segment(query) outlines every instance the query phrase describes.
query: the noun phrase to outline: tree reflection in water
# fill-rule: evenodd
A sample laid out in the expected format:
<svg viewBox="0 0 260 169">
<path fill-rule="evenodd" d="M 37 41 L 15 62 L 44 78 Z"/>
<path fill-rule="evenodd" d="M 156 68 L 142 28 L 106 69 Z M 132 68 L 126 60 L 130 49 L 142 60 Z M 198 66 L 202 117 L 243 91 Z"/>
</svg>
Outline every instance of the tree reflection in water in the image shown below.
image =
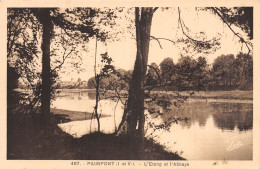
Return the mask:
<svg viewBox="0 0 260 169">
<path fill-rule="evenodd" d="M 237 127 L 240 131 L 244 131 L 252 129 L 253 123 L 253 106 L 252 104 L 238 103 L 217 103 L 211 105 L 213 106 L 215 111 L 213 115 L 214 122 L 217 127 L 222 129 L 225 130 L 234 130 L 235 127 Z"/>
<path fill-rule="evenodd" d="M 169 108 L 171 109 L 164 109 L 155 105 L 146 105 L 151 107 L 152 106 L 159 110 L 160 114 L 158 113 L 151 114 L 151 117 L 156 117 L 160 116 L 164 122 L 174 117 L 177 118 L 182 118 L 187 117 L 190 119 L 186 122 L 178 122 L 184 128 L 189 128 L 196 123 L 198 123 L 200 127 L 204 127 L 206 125 L 207 121 L 210 117 L 213 117 L 214 125 L 216 127 L 223 130 L 233 130 L 237 127 L 239 131 L 246 131 L 252 129 L 253 123 L 253 104 L 245 103 L 240 103 L 218 102 L 194 101 L 186 101 L 180 108 L 174 107 Z M 91 91 L 77 92 L 79 91 L 71 92 L 72 91 L 67 92 L 63 91 L 63 95 L 68 98 L 77 96 L 86 97 L 90 100 L 95 100 L 95 92 Z"/>
<path fill-rule="evenodd" d="M 184 128 L 190 128 L 194 123 L 198 123 L 200 127 L 204 127 L 208 119 L 212 116 L 213 118 L 215 127 L 225 130 L 233 130 L 237 127 L 240 131 L 244 131 L 252 129 L 253 123 L 253 105 L 246 103 L 233 103 L 223 102 L 219 103 L 209 102 L 189 102 L 191 103 L 186 103 L 179 108 L 174 107 L 170 110 L 162 110 L 163 115 L 162 116 L 163 120 L 166 121 L 172 117 L 183 117 L 181 118 L 187 117 L 191 119 L 186 122 L 180 122 L 179 124 Z"/>
</svg>

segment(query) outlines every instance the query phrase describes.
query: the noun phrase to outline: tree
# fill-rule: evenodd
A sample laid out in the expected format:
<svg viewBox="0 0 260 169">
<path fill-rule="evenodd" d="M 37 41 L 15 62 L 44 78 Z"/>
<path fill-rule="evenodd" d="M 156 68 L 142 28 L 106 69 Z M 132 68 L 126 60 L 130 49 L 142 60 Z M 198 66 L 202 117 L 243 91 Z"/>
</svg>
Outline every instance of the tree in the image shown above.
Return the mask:
<svg viewBox="0 0 260 169">
<path fill-rule="evenodd" d="M 88 80 L 87 85 L 89 89 L 94 89 L 95 87 L 95 77 L 92 77 Z"/>
<path fill-rule="evenodd" d="M 51 39 L 53 28 L 51 20 L 50 11 L 51 9 L 46 8 L 42 9 L 32 9 L 22 8 L 20 9 L 9 9 L 8 32 L 8 57 L 18 56 L 14 61 L 17 69 L 22 78 L 26 76 L 26 80 L 30 83 L 30 87 L 33 91 L 34 96 L 32 100 L 28 99 L 29 103 L 30 101 L 29 107 L 34 107 L 41 99 L 41 104 L 42 112 L 45 116 L 49 116 L 50 109 L 51 85 L 50 56 L 50 47 Z M 36 71 L 37 69 L 37 64 L 35 58 L 38 58 L 38 53 L 40 53 L 38 46 L 38 40 L 37 36 L 42 29 L 42 42 L 41 46 L 42 54 L 42 73 Z M 24 23 L 25 26 L 20 26 L 20 23 Z M 15 21 L 19 21 L 17 27 Z M 24 60 L 25 63 L 21 62 L 20 59 Z M 39 27 L 41 23 L 42 27 Z M 37 80 L 36 85 L 35 80 Z"/>
<path fill-rule="evenodd" d="M 129 88 L 129 82 L 131 78 L 131 75 L 127 74 L 130 72 L 123 69 L 116 69 L 116 77 L 118 77 L 114 79 L 117 81 L 117 82 L 119 86 L 119 89 L 122 90 L 128 90 Z"/>
<path fill-rule="evenodd" d="M 215 84 L 217 88 L 220 87 L 226 89 L 224 90 L 230 89 L 234 83 L 234 64 L 235 58 L 233 54 L 229 54 L 231 55 L 222 55 L 218 57 L 214 60 L 212 71 L 214 80 L 215 80 Z M 229 89 L 228 87 L 229 85 Z"/>
<path fill-rule="evenodd" d="M 140 150 L 134 155 L 137 157 L 142 157 L 143 150 L 144 136 L 144 124 L 145 120 L 144 111 L 144 85 L 146 74 L 149 50 L 150 34 L 153 14 L 157 8 L 141 8 L 136 7 L 135 10 L 136 39 L 137 47 L 137 51 L 135 64 L 131 82 L 130 83 L 129 95 L 128 99 L 127 106 L 124 113 L 122 122 L 120 123 L 119 128 L 116 135 L 124 134 L 128 136 L 130 140 L 129 147 L 131 149 L 135 149 Z M 133 144 L 137 143 L 137 147 L 138 148 Z M 138 140 L 136 143 L 136 138 Z M 131 156 L 129 157 L 136 158 Z"/>
<path fill-rule="evenodd" d="M 160 79 L 159 80 L 158 75 L 160 72 L 159 66 L 155 63 L 151 63 L 151 65 L 148 65 L 149 68 L 147 72 L 147 76 L 146 74 L 147 78 L 145 84 L 145 86 L 153 86 L 159 84 L 160 82 L 159 83 Z"/>
<path fill-rule="evenodd" d="M 40 49 L 38 49 L 38 41 L 37 36 L 39 35 L 40 29 L 38 20 L 35 16 L 30 9 L 24 8 L 8 8 L 7 19 L 8 19 L 7 26 L 7 58 L 8 64 L 12 67 L 14 67 L 16 71 L 19 75 L 21 81 L 25 84 L 27 84 L 28 88 L 33 90 L 33 94 L 24 97 L 20 102 L 22 106 L 21 107 L 22 111 L 25 113 L 33 107 L 39 104 L 40 93 L 41 87 L 40 83 L 41 77 L 41 73 L 37 70 L 41 68 L 40 67 L 37 62 L 37 60 L 39 57 Z"/>
<path fill-rule="evenodd" d="M 220 7 L 221 8 L 211 7 L 213 8 L 209 8 L 220 17 L 226 25 L 228 22 L 231 26 L 233 24 L 236 26 L 241 28 L 247 34 L 250 39 L 253 39 L 253 8 L 251 7 L 236 7 L 232 8 Z M 235 35 L 238 36 L 242 36 L 240 35 Z"/>
<path fill-rule="evenodd" d="M 42 25 L 42 32 L 43 30 L 42 39 L 42 43 L 41 47 L 42 51 L 42 84 L 41 103 L 41 110 L 43 115 L 48 119 L 50 115 L 50 111 L 51 87 L 51 76 L 50 57 L 50 47 L 52 34 L 53 28 L 53 24 L 51 20 L 50 12 L 50 8 L 43 8 L 38 10 L 38 16 L 39 20 Z"/>
<path fill-rule="evenodd" d="M 239 89 L 248 90 L 252 90 L 253 88 L 253 59 L 251 55 L 247 54 L 239 53 L 236 57 L 233 68 L 234 72 L 233 76 L 236 84 Z"/>
<path fill-rule="evenodd" d="M 127 106 L 124 112 L 123 118 L 116 135 L 124 134 L 130 137 L 130 143 L 129 147 L 132 148 L 134 147 L 134 139 L 138 136 L 138 154 L 137 152 L 138 157 L 141 157 L 143 151 L 144 131 L 144 84 L 146 73 L 148 57 L 151 25 L 153 14 L 158 8 L 148 8 L 144 7 L 140 8 L 136 7 L 135 10 L 136 37 L 137 51 L 135 64 L 131 83 L 130 84 L 129 94 Z M 183 34 L 187 37 L 187 41 L 184 40 L 184 43 L 191 43 L 195 46 L 195 50 L 199 52 L 203 51 L 204 49 L 213 50 L 217 50 L 211 47 L 218 44 L 216 37 L 211 41 L 202 40 L 198 40 L 188 35 L 186 30 L 188 30 L 185 25 L 180 15 L 180 10 L 178 7 L 179 15 L 179 22 L 182 29 Z M 242 43 L 248 44 L 248 42 L 240 36 L 239 36 L 241 44 Z M 226 19 L 220 16 L 224 23 L 229 23 Z M 219 8 L 212 8 L 213 12 Z M 253 10 L 250 7 L 249 10 Z M 158 42 L 160 40 L 157 38 Z M 245 8 L 241 8 L 242 10 Z"/>
<path fill-rule="evenodd" d="M 170 83 L 174 84 L 172 82 L 174 77 L 173 77 L 176 72 L 174 63 L 173 64 L 173 59 L 168 57 L 169 58 L 165 58 L 160 64 L 161 77 L 163 82 L 166 83 Z"/>
<path fill-rule="evenodd" d="M 14 59 L 15 64 L 19 74 L 24 74 L 20 77 L 25 77 L 33 90 L 33 96 L 28 98 L 30 103 L 28 107 L 33 107 L 41 101 L 41 109 L 43 114 L 49 117 L 50 111 L 50 105 L 54 84 L 58 76 L 57 72 L 62 66 L 71 53 L 77 53 L 76 49 L 73 45 L 88 41 L 91 37 L 96 36 L 99 40 L 104 41 L 107 34 L 96 25 L 106 22 L 112 18 L 111 10 L 103 12 L 97 9 L 85 8 L 75 8 L 71 10 L 67 9 L 63 11 L 58 8 L 26 8 L 16 9 L 10 8 L 8 11 L 8 58 L 10 58 L 14 55 L 18 55 L 18 59 Z M 42 58 L 42 72 L 37 72 L 36 63 L 34 59 L 38 57 L 37 53 L 40 53 L 37 42 L 38 42 L 40 38 L 42 42 L 41 46 Z M 57 55 L 55 52 L 59 50 L 50 47 L 53 41 L 55 47 L 61 45 L 64 51 L 61 62 L 56 60 Z M 64 32 L 58 35 L 56 31 L 58 28 L 62 29 Z M 101 20 L 94 21 L 93 17 L 99 17 Z M 55 41 L 59 35 L 60 40 L 60 42 Z M 41 38 L 36 37 L 38 36 L 42 30 Z M 77 68 L 78 63 L 74 63 L 74 67 Z M 67 51 L 68 47 L 72 49 L 68 53 Z M 68 36 L 70 39 L 70 43 L 68 43 Z M 36 84 L 35 83 L 36 78 L 38 80 Z M 98 16 L 102 13 L 102 17 Z M 57 64 L 53 64 L 55 61 Z M 30 98 L 34 98 L 31 101 Z"/>
<path fill-rule="evenodd" d="M 147 68 L 149 48 L 149 43 L 152 36 L 150 35 L 153 15 L 158 8 L 144 7 L 140 8 L 136 6 L 135 11 L 136 41 L 137 49 L 135 64 L 130 84 L 128 100 L 126 109 L 124 111 L 124 116 L 117 132 L 117 136 L 122 134 L 128 136 L 130 141 L 129 147 L 130 149 L 137 146 L 135 155 L 141 158 L 142 156 L 144 139 L 144 120 L 145 122 L 144 114 L 145 84 Z M 82 39 L 86 40 L 90 37 L 95 37 L 101 40 L 105 37 L 104 34 L 94 27 L 95 25 L 91 19 L 96 13 L 90 9 L 84 10 L 80 8 L 76 8 L 72 11 L 68 10 L 65 12 L 61 12 L 57 10 L 44 9 L 36 10 L 41 14 L 45 14 L 48 16 L 42 15 L 38 16 L 41 23 L 42 23 L 43 33 L 46 37 L 42 37 L 42 45 L 43 61 L 47 68 L 44 68 L 42 76 L 45 82 L 41 92 L 49 91 L 50 87 L 50 76 L 51 78 L 50 69 L 50 49 L 51 33 L 50 28 L 53 24 L 64 29 L 65 33 L 74 39 L 78 40 Z M 199 40 L 195 37 L 190 36 L 189 31 L 181 17 L 180 9 L 178 7 L 179 20 L 180 28 L 186 38 L 180 41 L 191 44 L 194 48 L 196 52 L 201 52 L 204 50 L 213 50 L 212 46 L 218 45 L 216 38 L 211 41 L 209 41 L 204 38 Z M 235 32 L 228 23 L 238 23 L 239 19 L 234 21 L 228 20 L 229 15 L 225 15 L 225 8 L 209 8 L 213 11 L 222 19 L 239 39 L 241 43 L 246 44 L 250 52 L 251 44 L 239 34 Z M 190 62 L 183 61 L 181 68 L 189 75 L 194 66 L 192 58 Z M 49 95 L 42 96 L 45 103 L 42 104 L 47 113 L 49 112 L 49 107 L 44 105 L 49 105 Z M 71 14 L 76 14 L 80 19 L 75 22 L 73 19 L 69 20 Z M 250 26 L 244 29 L 249 35 L 252 30 Z M 238 8 L 242 10 L 252 11 L 252 8 Z M 239 12 L 237 16 L 242 16 L 244 12 Z M 159 42 L 160 38 L 152 37 Z M 189 76 L 188 80 L 192 79 Z M 67 16 L 66 13 L 70 13 Z"/>
<path fill-rule="evenodd" d="M 196 78 L 194 75 L 194 73 L 196 69 L 196 64 L 197 64 L 196 60 L 188 56 L 184 57 L 183 55 L 178 61 L 178 63 L 176 65 L 178 70 L 177 77 L 177 82 L 179 90 L 191 89 L 194 85 L 194 82 Z"/>
<path fill-rule="evenodd" d="M 252 50 L 253 46 L 253 44 L 249 41 L 253 39 L 253 8 L 251 7 L 238 7 L 230 8 L 222 7 L 218 8 L 214 7 L 206 8 L 207 9 L 209 9 L 218 16 L 219 16 L 223 23 L 227 25 L 228 27 L 233 33 L 238 39 L 239 37 L 239 42 L 240 42 L 246 46 L 248 50 L 248 54 L 250 54 Z M 234 30 L 232 27 L 232 25 L 234 25 L 239 28 L 246 33 L 249 39 L 250 40 L 248 40 L 240 34 L 234 31 Z"/>
<path fill-rule="evenodd" d="M 194 84 L 198 91 L 201 90 L 206 89 L 208 85 L 209 77 L 209 64 L 208 66 L 207 61 L 205 57 L 201 57 L 201 55 L 197 60 L 197 61 L 194 74 L 195 78 L 194 79 Z"/>
</svg>

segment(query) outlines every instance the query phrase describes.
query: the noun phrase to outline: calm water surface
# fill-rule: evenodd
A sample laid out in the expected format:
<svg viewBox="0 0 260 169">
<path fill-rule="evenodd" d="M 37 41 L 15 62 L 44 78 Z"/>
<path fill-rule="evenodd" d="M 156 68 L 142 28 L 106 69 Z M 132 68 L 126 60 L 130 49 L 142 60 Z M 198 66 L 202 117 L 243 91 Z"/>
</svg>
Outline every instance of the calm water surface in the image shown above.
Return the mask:
<svg viewBox="0 0 260 169">
<path fill-rule="evenodd" d="M 158 142 L 166 147 L 169 151 L 182 153 L 181 156 L 190 160 L 252 160 L 253 156 L 253 136 L 252 132 L 253 120 L 253 104 L 251 103 L 240 101 L 227 102 L 219 101 L 189 100 L 179 108 L 175 108 L 170 111 L 161 110 L 162 116 L 157 115 L 159 114 L 148 115 L 148 121 L 158 124 L 172 117 L 187 117 L 191 119 L 186 122 L 181 122 L 172 125 L 169 132 L 163 131 L 155 131 L 151 136 L 150 134 L 154 131 L 150 128 L 147 128 L 146 137 L 152 137 Z M 55 108 L 77 111 L 92 112 L 95 104 L 95 95 L 93 92 L 83 91 L 74 91 L 74 92 L 66 90 L 60 93 L 60 95 L 53 103 L 52 107 Z M 119 102 L 118 104 L 110 100 L 103 100 L 100 104 L 100 113 L 110 115 L 110 117 L 102 118 L 101 121 L 101 130 L 108 133 L 114 131 L 121 121 L 123 111 L 123 107 Z M 96 123 L 89 120 L 72 122 L 59 126 L 65 131 L 73 135 L 73 133 L 79 136 L 89 133 L 90 123 L 92 126 L 91 130 L 95 130 L 93 126 Z"/>
</svg>

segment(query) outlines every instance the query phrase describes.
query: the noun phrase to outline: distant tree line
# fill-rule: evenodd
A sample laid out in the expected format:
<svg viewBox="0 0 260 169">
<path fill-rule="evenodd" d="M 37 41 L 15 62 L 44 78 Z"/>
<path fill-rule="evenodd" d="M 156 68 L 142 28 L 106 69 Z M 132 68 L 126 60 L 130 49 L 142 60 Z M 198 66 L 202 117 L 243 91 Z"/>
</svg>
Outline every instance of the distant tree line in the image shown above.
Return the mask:
<svg viewBox="0 0 260 169">
<path fill-rule="evenodd" d="M 187 56 L 182 56 L 175 65 L 172 58 L 165 58 L 158 66 L 155 62 L 148 66 L 147 77 L 145 83 L 146 86 L 154 86 L 154 90 L 176 90 L 180 91 L 189 90 L 201 91 L 206 90 L 253 90 L 253 59 L 251 55 L 247 54 L 239 53 L 236 57 L 232 54 L 218 56 L 214 61 L 212 65 L 208 64 L 206 59 L 204 57 L 200 57 L 197 59 Z M 113 75 L 108 78 L 102 79 L 100 86 L 102 88 L 111 89 L 118 88 L 121 90 L 127 90 L 129 86 L 128 85 L 132 75 L 132 71 L 127 71 L 122 69 L 118 69 Z M 88 88 L 95 88 L 95 81 L 94 76 L 88 80 Z"/>
<path fill-rule="evenodd" d="M 127 71 L 123 69 L 117 69 L 113 74 L 108 77 L 102 78 L 100 84 L 100 88 L 103 89 L 111 90 L 117 88 L 119 88 L 121 90 L 125 90 L 129 89 L 129 83 L 132 76 L 132 70 L 129 70 Z M 91 77 L 88 81 L 87 86 L 91 89 L 95 88 L 96 84 L 95 81 L 95 77 Z"/>
</svg>

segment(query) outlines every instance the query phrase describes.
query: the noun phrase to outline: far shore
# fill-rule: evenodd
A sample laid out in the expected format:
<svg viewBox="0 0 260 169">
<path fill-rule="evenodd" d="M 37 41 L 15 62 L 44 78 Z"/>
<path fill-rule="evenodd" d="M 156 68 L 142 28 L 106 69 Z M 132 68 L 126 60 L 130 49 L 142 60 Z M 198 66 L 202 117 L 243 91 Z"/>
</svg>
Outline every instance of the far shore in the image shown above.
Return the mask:
<svg viewBox="0 0 260 169">
<path fill-rule="evenodd" d="M 228 99 L 239 100 L 253 100 L 253 91 L 246 91 L 235 90 L 231 91 L 185 91 L 179 92 L 181 96 L 188 96 L 189 98 L 196 99 L 225 99 L 230 100 Z M 166 93 L 170 95 L 176 95 L 176 92 L 172 91 L 167 91 L 169 92 L 163 91 L 158 91 L 158 93 Z"/>
<path fill-rule="evenodd" d="M 153 91 L 150 93 L 154 94 L 158 93 L 159 94 L 167 94 L 173 97 L 173 98 L 177 96 L 177 94 L 178 92 L 180 96 L 187 96 L 188 98 L 197 99 L 213 99 L 238 100 L 253 100 L 253 91 L 245 91 L 237 90 L 234 90 L 230 91 Z M 95 89 L 56 89 L 56 91 L 61 92 L 95 92 Z M 33 91 L 32 90 L 16 89 L 16 91 L 25 93 L 29 93 Z M 120 93 L 121 94 L 125 94 L 129 91 L 125 90 L 121 90 Z M 112 90 L 107 92 L 109 95 L 115 93 Z M 59 95 L 60 94 L 56 95 L 59 96 Z"/>
<path fill-rule="evenodd" d="M 89 112 L 75 111 L 73 111 L 62 109 L 51 108 L 51 111 L 53 114 L 63 116 L 64 121 L 60 121 L 60 123 L 62 123 L 72 121 L 77 121 L 93 119 L 95 118 L 94 114 Z M 108 117 L 108 115 L 102 115 L 99 117 Z"/>
<path fill-rule="evenodd" d="M 241 103 L 252 104 L 253 102 L 253 91 L 212 91 L 208 92 L 202 91 L 198 92 L 194 92 L 194 94 L 190 95 L 191 91 L 182 91 L 184 92 L 179 92 L 181 96 L 186 96 L 190 99 L 187 100 L 190 102 L 196 101 L 215 102 L 220 102 L 225 103 L 223 102 L 234 103 Z M 66 121 L 89 120 L 88 119 L 94 118 L 92 113 L 90 112 L 73 111 L 60 109 L 56 109 L 52 108 L 51 111 L 53 114 L 57 114 L 65 117 Z M 176 97 L 176 92 L 172 91 L 167 91 L 169 92 L 163 91 L 154 91 L 151 93 L 167 94 L 171 97 Z M 90 89 L 67 89 L 63 91 L 71 92 L 90 91 L 92 90 Z M 123 90 L 122 95 L 123 93 L 124 92 L 128 92 Z M 104 114 L 102 117 L 106 117 Z"/>
<path fill-rule="evenodd" d="M 190 99 L 198 99 L 203 100 L 201 99 L 207 100 L 205 99 L 224 100 L 242 100 L 253 101 L 253 91 L 245 91 L 237 90 L 233 90 L 231 91 L 152 91 L 151 94 L 166 94 L 172 97 L 172 98 L 176 98 L 179 93 L 180 98 L 181 97 L 187 97 Z M 124 94 L 128 92 L 129 91 L 123 90 L 119 92 L 121 93 L 119 94 Z M 112 94 L 115 92 L 113 91 L 109 91 L 108 94 Z"/>
</svg>

